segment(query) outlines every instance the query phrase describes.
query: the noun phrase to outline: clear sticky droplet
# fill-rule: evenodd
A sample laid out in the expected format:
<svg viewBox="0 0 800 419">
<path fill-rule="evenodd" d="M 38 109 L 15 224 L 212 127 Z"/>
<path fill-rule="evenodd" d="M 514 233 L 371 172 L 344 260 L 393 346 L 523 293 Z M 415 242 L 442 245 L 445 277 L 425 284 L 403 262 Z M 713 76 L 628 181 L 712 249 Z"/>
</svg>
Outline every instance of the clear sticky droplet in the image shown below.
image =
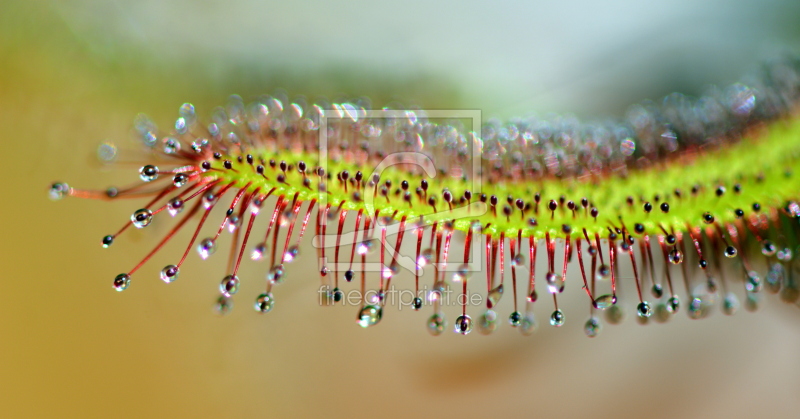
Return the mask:
<svg viewBox="0 0 800 419">
<path fill-rule="evenodd" d="M 683 261 L 684 257 L 683 253 L 679 250 L 677 249 L 673 249 L 669 252 L 668 257 L 668 259 L 670 263 L 675 264 L 679 264 Z"/>
<path fill-rule="evenodd" d="M 220 315 L 225 315 L 229 313 L 233 308 L 233 300 L 230 298 L 221 295 L 217 298 L 214 306 L 214 310 Z"/>
<path fill-rule="evenodd" d="M 654 284 L 651 289 L 652 294 L 655 298 L 660 299 L 663 295 L 664 294 L 663 290 L 663 286 L 660 284 Z"/>
<path fill-rule="evenodd" d="M 455 332 L 460 334 L 465 335 L 469 334 L 472 330 L 472 319 L 467 315 L 462 315 L 456 318 L 455 325 Z"/>
<path fill-rule="evenodd" d="M 610 324 L 616 325 L 622 323 L 625 317 L 625 313 L 620 304 L 614 304 L 608 309 L 604 311 L 606 321 Z"/>
<path fill-rule="evenodd" d="M 358 244 L 357 249 L 357 253 L 360 255 L 367 255 L 372 254 L 375 248 L 375 245 L 373 240 L 367 240 Z"/>
<path fill-rule="evenodd" d="M 765 280 L 768 290 L 773 293 L 778 293 L 785 282 L 786 275 L 786 271 L 782 263 L 773 263 L 770 268 L 766 276 L 766 280 Z"/>
<path fill-rule="evenodd" d="M 661 323 L 665 323 L 669 321 L 673 317 L 673 313 L 668 310 L 667 304 L 662 302 L 657 304 L 654 311 L 654 315 L 652 317 L 655 321 Z"/>
<path fill-rule="evenodd" d="M 159 170 L 157 166 L 151 165 L 145 165 L 139 169 L 139 176 L 142 181 L 147 182 L 151 182 L 157 179 L 159 175 Z"/>
<path fill-rule="evenodd" d="M 737 311 L 740 306 L 739 300 L 735 294 L 730 291 L 725 297 L 723 301 L 723 312 L 727 315 L 733 315 Z"/>
<path fill-rule="evenodd" d="M 419 311 L 422 307 L 423 305 L 423 301 L 421 298 L 417 297 L 415 297 L 412 302 L 412 307 L 415 311 Z"/>
<path fill-rule="evenodd" d="M 268 250 L 268 246 L 266 242 L 261 242 L 254 247 L 251 253 L 251 260 L 256 261 L 263 260 Z"/>
<path fill-rule="evenodd" d="M 497 324 L 497 314 L 492 310 L 487 310 L 478 317 L 477 324 L 478 330 L 481 334 L 486 335 L 490 334 L 496 330 Z"/>
<path fill-rule="evenodd" d="M 199 255 L 203 260 L 207 259 L 210 255 L 214 254 L 216 250 L 216 245 L 215 241 L 211 238 L 206 238 L 201 240 L 197 247 L 197 251 Z"/>
<path fill-rule="evenodd" d="M 678 312 L 680 305 L 680 300 L 678 296 L 677 295 L 673 295 L 673 296 L 669 298 L 666 304 L 666 308 L 670 313 L 674 313 Z"/>
<path fill-rule="evenodd" d="M 745 289 L 749 292 L 759 292 L 762 287 L 762 281 L 760 277 L 757 272 L 753 271 L 749 271 L 746 275 L 745 282 Z"/>
<path fill-rule="evenodd" d="M 232 215 L 228 217 L 227 222 L 227 228 L 230 233 L 234 233 L 241 225 L 241 218 L 237 215 Z"/>
<path fill-rule="evenodd" d="M 610 278 L 610 273 L 611 273 L 610 269 L 607 265 L 603 264 L 598 267 L 595 277 L 597 281 L 602 281 L 606 280 Z"/>
<path fill-rule="evenodd" d="M 594 317 L 590 317 L 584 325 L 584 332 L 586 336 L 592 338 L 597 336 L 600 332 L 602 327 L 600 322 L 598 318 Z"/>
<path fill-rule="evenodd" d="M 179 268 L 175 265 L 167 265 L 161 270 L 160 274 L 160 278 L 166 283 L 172 283 L 178 278 L 179 274 Z"/>
<path fill-rule="evenodd" d="M 446 291 L 447 287 L 446 282 L 439 280 L 434 283 L 432 287 L 428 293 L 428 301 L 433 302 L 442 300 L 443 296 Z"/>
<path fill-rule="evenodd" d="M 179 153 L 181 149 L 181 143 L 177 139 L 168 137 L 169 138 L 164 138 L 163 143 L 163 147 L 162 149 L 164 153 L 170 155 Z"/>
<path fill-rule="evenodd" d="M 267 280 L 274 284 L 279 284 L 283 282 L 285 274 L 284 266 L 281 264 L 272 267 L 267 275 Z"/>
<path fill-rule="evenodd" d="M 299 247 L 296 245 L 291 245 L 286 251 L 283 256 L 283 262 L 286 263 L 290 263 L 294 261 L 297 257 L 299 254 Z"/>
<path fill-rule="evenodd" d="M 778 250 L 776 245 L 772 242 L 769 240 L 763 240 L 761 246 L 762 244 L 761 248 L 762 254 L 768 257 L 774 256 Z"/>
<path fill-rule="evenodd" d="M 471 269 L 468 264 L 464 263 L 465 264 L 461 264 L 453 274 L 452 281 L 457 283 L 464 281 L 468 281 L 471 276 Z"/>
<path fill-rule="evenodd" d="M 433 250 L 430 248 L 425 248 L 427 249 L 423 249 L 417 261 L 418 266 L 421 268 L 429 264 L 430 264 L 433 259 Z"/>
<path fill-rule="evenodd" d="M 564 315 L 563 312 L 559 309 L 558 309 L 554 311 L 553 312 L 550 317 L 550 324 L 555 327 L 559 327 L 563 325 L 565 321 Z"/>
<path fill-rule="evenodd" d="M 443 314 L 435 313 L 428 319 L 427 324 L 427 328 L 430 334 L 434 336 L 438 336 L 442 334 L 447 326 L 446 318 Z"/>
<path fill-rule="evenodd" d="M 548 291 L 553 294 L 557 294 L 563 292 L 564 288 L 564 281 L 563 277 L 559 274 L 552 272 L 548 272 L 545 278 L 548 287 Z"/>
<path fill-rule="evenodd" d="M 49 195 L 50 199 L 54 201 L 59 200 L 63 198 L 69 194 L 70 187 L 65 183 L 57 182 L 59 183 L 53 183 L 49 191 Z"/>
<path fill-rule="evenodd" d="M 382 310 L 379 306 L 370 304 L 363 306 L 359 312 L 357 320 L 358 325 L 364 328 L 372 326 L 376 324 L 381 320 L 382 316 Z"/>
<path fill-rule="evenodd" d="M 267 313 L 271 311 L 274 305 L 274 299 L 272 293 L 262 293 L 256 298 L 255 302 L 254 307 L 257 312 L 263 313 Z"/>
<path fill-rule="evenodd" d="M 487 308 L 491 308 L 495 307 L 502 297 L 503 296 L 504 288 L 502 284 L 501 284 L 489 291 L 487 298 Z"/>
<path fill-rule="evenodd" d="M 517 311 L 515 311 L 510 314 L 509 319 L 509 324 L 513 327 L 517 327 L 521 325 L 522 318 L 522 314 Z"/>
<path fill-rule="evenodd" d="M 125 290 L 129 287 L 130 281 L 130 275 L 124 273 L 116 276 L 113 282 L 113 287 L 116 291 L 120 292 Z"/>
<path fill-rule="evenodd" d="M 611 307 L 616 303 L 616 299 L 613 295 L 609 294 L 605 294 L 598 297 L 594 300 L 594 307 L 601 310 L 605 310 Z"/>
<path fill-rule="evenodd" d="M 153 217 L 153 213 L 148 209 L 139 209 L 132 214 L 131 219 L 133 225 L 137 228 L 143 228 L 149 225 L 152 221 Z"/>
<path fill-rule="evenodd" d="M 637 315 L 642 318 L 648 318 L 652 315 L 652 311 L 651 307 L 649 303 L 645 301 L 641 302 L 637 305 Z"/>
<path fill-rule="evenodd" d="M 526 312 L 523 316 L 520 325 L 519 330 L 522 335 L 528 336 L 532 335 L 535 331 L 537 327 L 537 323 L 533 312 Z"/>
<path fill-rule="evenodd" d="M 185 206 L 183 201 L 180 197 L 175 197 L 170 200 L 167 204 L 167 210 L 169 214 L 173 217 L 182 212 Z"/>
<path fill-rule="evenodd" d="M 217 195 L 210 191 L 204 194 L 202 199 L 203 205 L 203 207 L 207 210 L 212 208 L 216 203 L 218 199 Z"/>
<path fill-rule="evenodd" d="M 234 295 L 238 292 L 239 284 L 239 280 L 237 276 L 233 275 L 228 275 L 224 277 L 220 284 L 220 291 L 222 295 L 226 297 L 230 297 Z"/>
</svg>

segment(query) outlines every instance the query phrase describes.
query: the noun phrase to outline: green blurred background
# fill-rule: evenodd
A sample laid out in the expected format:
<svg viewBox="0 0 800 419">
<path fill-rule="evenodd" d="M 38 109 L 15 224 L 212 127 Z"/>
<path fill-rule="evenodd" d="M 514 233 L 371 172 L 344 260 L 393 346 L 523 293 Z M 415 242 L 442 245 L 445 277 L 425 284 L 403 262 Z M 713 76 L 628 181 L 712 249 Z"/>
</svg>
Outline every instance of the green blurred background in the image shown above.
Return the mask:
<svg viewBox="0 0 800 419">
<path fill-rule="evenodd" d="M 4 302 L 0 307 L 0 417 L 394 417 L 454 415 L 492 417 L 795 417 L 800 407 L 800 338 L 797 309 L 770 298 L 758 314 L 743 312 L 697 322 L 686 319 L 685 310 L 669 324 L 640 326 L 631 318 L 591 341 L 582 335 L 586 307 L 575 287 L 567 304 L 567 323 L 561 330 L 543 326 L 550 307 L 539 307 L 540 330 L 530 338 L 502 325 L 494 336 L 429 336 L 423 325 L 428 313 L 389 312 L 378 327 L 363 331 L 354 324 L 356 308 L 317 308 L 317 276 L 312 267 L 289 266 L 290 280 L 276 290 L 276 310 L 262 317 L 249 308 L 267 266 L 245 263 L 241 276 L 246 279 L 231 315 L 217 317 L 210 308 L 223 267 L 191 255 L 177 282 L 167 287 L 156 276 L 161 266 L 173 262 L 189 237 L 184 233 L 142 270 L 127 293 L 112 292 L 111 279 L 137 262 L 167 225 L 132 232 L 109 249 L 99 247 L 99 239 L 122 224 L 136 205 L 130 202 L 48 201 L 46 188 L 56 179 L 81 187 L 102 188 L 134 181 L 140 152 L 130 133 L 134 115 L 144 111 L 162 126 L 169 126 L 181 102 L 193 102 L 203 116 L 233 92 L 248 98 L 280 88 L 308 96 L 367 95 L 378 105 L 396 99 L 429 107 L 482 109 L 485 116 L 511 116 L 533 111 L 577 112 L 581 116 L 621 115 L 628 104 L 678 90 L 697 95 L 706 83 L 730 83 L 761 58 L 800 46 L 800 5 L 794 0 L 727 2 L 564 2 L 560 4 L 460 2 L 345 2 L 308 3 L 192 1 L 94 2 L 4 1 L 0 8 L 0 121 L 5 167 L 0 248 Z M 109 140 L 121 150 L 118 164 L 109 166 L 97 162 L 96 146 Z M 509 297 L 500 313 L 510 313 Z"/>
</svg>

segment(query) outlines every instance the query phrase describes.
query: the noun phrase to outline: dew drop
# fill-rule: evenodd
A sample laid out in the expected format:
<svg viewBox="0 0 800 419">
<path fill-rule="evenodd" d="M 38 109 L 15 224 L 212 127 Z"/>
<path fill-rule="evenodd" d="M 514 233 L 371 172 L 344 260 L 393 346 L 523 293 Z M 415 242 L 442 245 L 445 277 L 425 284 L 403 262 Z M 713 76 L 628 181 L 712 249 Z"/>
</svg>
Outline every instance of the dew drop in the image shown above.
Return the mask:
<svg viewBox="0 0 800 419">
<path fill-rule="evenodd" d="M 299 249 L 297 245 L 291 245 L 286 251 L 283 256 L 283 262 L 285 263 L 289 263 L 295 260 L 297 257 L 299 253 Z"/>
<path fill-rule="evenodd" d="M 215 241 L 211 238 L 205 238 L 199 243 L 197 247 L 197 251 L 200 256 L 203 260 L 207 259 L 210 256 L 216 251 L 216 245 Z"/>
<path fill-rule="evenodd" d="M 455 332 L 460 334 L 465 335 L 469 334 L 472 330 L 472 322 L 471 318 L 467 315 L 462 315 L 456 318 L 455 325 Z"/>
<path fill-rule="evenodd" d="M 516 327 L 520 326 L 522 318 L 522 316 L 520 312 L 516 311 L 513 311 L 509 317 L 509 323 L 512 327 Z"/>
<path fill-rule="evenodd" d="M 601 281 L 602 281 L 606 280 L 610 278 L 610 269 L 607 265 L 603 264 L 601 264 L 598 268 L 595 276 L 596 280 Z"/>
<path fill-rule="evenodd" d="M 283 264 L 279 264 L 272 267 L 267 275 L 267 280 L 274 284 L 279 284 L 283 282 L 285 274 L 285 270 L 284 269 Z"/>
<path fill-rule="evenodd" d="M 491 308 L 495 307 L 502 297 L 503 296 L 504 288 L 502 284 L 501 284 L 494 288 L 495 289 L 490 290 L 487 296 L 487 308 Z"/>
<path fill-rule="evenodd" d="M 268 246 L 266 242 L 261 242 L 254 247 L 251 253 L 251 260 L 256 261 L 263 260 L 268 250 Z"/>
<path fill-rule="evenodd" d="M 537 325 L 535 318 L 534 313 L 530 312 L 526 312 L 521 321 L 520 328 L 520 333 L 526 336 L 532 335 L 536 331 Z"/>
<path fill-rule="evenodd" d="M 739 300 L 735 294 L 730 291 L 725 297 L 723 301 L 723 312 L 727 315 L 733 315 L 737 311 L 740 306 Z"/>
<path fill-rule="evenodd" d="M 555 327 L 559 327 L 563 325 L 565 320 L 563 312 L 559 309 L 557 309 L 551 314 L 550 319 L 550 324 Z"/>
<path fill-rule="evenodd" d="M 478 330 L 481 334 L 486 335 L 490 334 L 496 330 L 497 324 L 497 314 L 492 310 L 487 310 L 479 316 L 477 324 Z"/>
<path fill-rule="evenodd" d="M 263 313 L 267 313 L 271 311 L 274 305 L 274 299 L 272 293 L 263 293 L 257 296 L 255 301 L 254 308 L 257 312 Z"/>
<path fill-rule="evenodd" d="M 593 338 L 597 336 L 600 332 L 602 328 L 601 324 L 598 318 L 593 316 L 589 318 L 586 322 L 584 326 L 584 331 L 587 337 Z"/>
<path fill-rule="evenodd" d="M 563 277 L 559 274 L 552 272 L 548 272 L 545 278 L 548 287 L 548 291 L 553 294 L 557 294 L 563 292 L 564 288 L 564 281 Z"/>
<path fill-rule="evenodd" d="M 651 307 L 649 303 L 645 301 L 643 301 L 637 305 L 637 315 L 641 318 L 648 318 L 652 315 L 652 311 Z"/>
<path fill-rule="evenodd" d="M 468 281 L 471 276 L 471 267 L 465 263 L 460 265 L 454 273 L 452 277 L 452 282 L 457 282 Z"/>
<path fill-rule="evenodd" d="M 443 314 L 435 313 L 428 319 L 427 324 L 427 328 L 430 334 L 434 336 L 438 336 L 441 335 L 447 326 L 446 318 Z"/>
<path fill-rule="evenodd" d="M 116 276 L 113 282 L 113 287 L 116 291 L 120 292 L 125 290 L 129 287 L 130 281 L 130 275 L 124 273 Z"/>
<path fill-rule="evenodd" d="M 160 274 L 160 278 L 166 283 L 172 283 L 178 278 L 179 274 L 179 268 L 175 265 L 167 265 L 161 270 Z"/>
<path fill-rule="evenodd" d="M 147 182 L 151 182 L 157 179 L 159 175 L 159 170 L 157 166 L 151 165 L 145 165 L 139 169 L 139 176 L 142 181 Z"/>
<path fill-rule="evenodd" d="M 609 294 L 605 294 L 598 297 L 594 300 L 594 307 L 598 309 L 604 310 L 611 307 L 616 303 L 616 299 L 613 295 Z"/>
<path fill-rule="evenodd" d="M 230 297 L 234 295 L 238 292 L 239 284 L 239 280 L 237 276 L 233 275 L 228 275 L 224 277 L 220 284 L 220 291 L 222 295 L 226 297 Z"/>
<path fill-rule="evenodd" d="M 672 249 L 669 253 L 668 258 L 669 262 L 673 264 L 679 264 L 683 261 L 684 257 L 683 253 L 680 250 L 676 249 Z"/>
<path fill-rule="evenodd" d="M 364 328 L 372 326 L 376 324 L 381 320 L 382 316 L 382 308 L 376 305 L 369 304 L 362 307 L 359 313 L 357 320 L 358 325 Z"/>
<path fill-rule="evenodd" d="M 139 209 L 132 214 L 131 219 L 133 225 L 137 228 L 143 228 L 147 226 L 152 222 L 153 216 L 152 212 L 148 209 Z"/>
</svg>

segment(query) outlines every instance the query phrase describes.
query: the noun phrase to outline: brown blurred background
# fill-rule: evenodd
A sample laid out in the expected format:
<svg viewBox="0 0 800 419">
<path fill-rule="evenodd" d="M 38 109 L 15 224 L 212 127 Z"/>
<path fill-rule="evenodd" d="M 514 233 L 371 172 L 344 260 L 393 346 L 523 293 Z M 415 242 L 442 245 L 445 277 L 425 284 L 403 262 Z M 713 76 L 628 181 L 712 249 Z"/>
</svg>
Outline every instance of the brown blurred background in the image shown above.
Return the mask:
<svg viewBox="0 0 800 419">
<path fill-rule="evenodd" d="M 506 326 L 510 297 L 500 309 L 502 324 L 493 336 L 429 336 L 423 325 L 429 313 L 389 310 L 379 326 L 365 331 L 355 325 L 356 307 L 318 308 L 317 278 L 311 262 L 290 266 L 288 282 L 276 289 L 276 309 L 263 317 L 250 308 L 267 266 L 246 262 L 240 276 L 245 280 L 231 314 L 220 318 L 211 309 L 224 258 L 201 263 L 193 251 L 177 282 L 168 286 L 158 279 L 159 268 L 175 261 L 189 235 L 184 233 L 142 269 L 129 290 L 118 295 L 110 287 L 112 277 L 136 264 L 168 226 L 163 224 L 124 236 L 110 250 L 99 247 L 100 238 L 122 224 L 136 205 L 130 202 L 48 201 L 46 188 L 56 179 L 81 187 L 101 188 L 135 181 L 139 152 L 130 132 L 134 115 L 144 111 L 166 128 L 183 102 L 193 102 L 203 116 L 233 92 L 248 98 L 280 88 L 307 96 L 347 94 L 369 95 L 378 105 L 397 98 L 433 108 L 480 108 L 486 116 L 572 110 L 582 115 L 620 115 L 628 103 L 678 90 L 697 94 L 705 83 L 729 83 L 762 57 L 798 45 L 797 2 L 776 0 L 725 6 L 722 2 L 673 2 L 644 6 L 632 1 L 564 5 L 401 2 L 379 6 L 366 2 L 301 5 L 237 2 L 10 2 L 0 4 L 0 123 L 7 180 L 3 182 L 2 289 L 5 303 L 0 305 L 0 417 L 416 417 L 454 415 L 465 417 L 796 417 L 800 403 L 799 310 L 769 296 L 758 314 L 742 311 L 730 318 L 717 312 L 705 321 L 689 321 L 684 308 L 670 324 L 637 325 L 628 299 L 628 320 L 619 326 L 605 326 L 600 336 L 590 341 L 581 330 L 587 311 L 577 287 L 567 287 L 566 325 L 558 330 L 545 324 L 551 309 L 546 302 L 538 307 L 539 331 L 529 338 Z M 119 147 L 119 163 L 108 166 L 97 161 L 96 147 L 107 140 Z M 450 325 L 458 313 L 448 309 Z"/>
</svg>

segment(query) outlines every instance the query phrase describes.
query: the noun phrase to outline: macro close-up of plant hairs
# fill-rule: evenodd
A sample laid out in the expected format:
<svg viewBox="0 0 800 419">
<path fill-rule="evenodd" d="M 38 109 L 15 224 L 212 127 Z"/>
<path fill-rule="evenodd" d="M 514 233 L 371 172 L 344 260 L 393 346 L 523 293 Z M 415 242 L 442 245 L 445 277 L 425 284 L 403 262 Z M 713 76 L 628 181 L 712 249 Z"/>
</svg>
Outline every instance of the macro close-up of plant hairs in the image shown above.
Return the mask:
<svg viewBox="0 0 800 419">
<path fill-rule="evenodd" d="M 722 2 L 515 2 L 298 3 L 246 1 L 85 2 L 7 2 L 0 6 L 0 113 L 12 178 L 5 184 L 5 238 L 2 242 L 6 321 L 0 327 L 0 406 L 4 417 L 430 417 L 795 417 L 800 408 L 800 266 L 800 5 L 788 0 Z"/>
</svg>

